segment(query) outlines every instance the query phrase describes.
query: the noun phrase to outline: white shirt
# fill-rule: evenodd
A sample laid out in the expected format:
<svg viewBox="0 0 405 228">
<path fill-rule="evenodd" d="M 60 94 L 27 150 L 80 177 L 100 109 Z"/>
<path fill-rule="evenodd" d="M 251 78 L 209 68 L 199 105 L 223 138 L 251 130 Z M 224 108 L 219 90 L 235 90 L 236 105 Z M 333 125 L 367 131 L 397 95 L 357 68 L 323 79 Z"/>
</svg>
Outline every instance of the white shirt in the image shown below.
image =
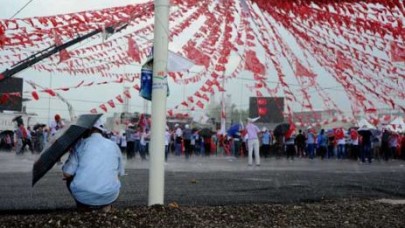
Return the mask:
<svg viewBox="0 0 405 228">
<path fill-rule="evenodd" d="M 120 146 L 123 147 L 127 147 L 127 143 L 126 136 L 120 136 Z"/>
<path fill-rule="evenodd" d="M 345 143 L 345 138 L 343 138 L 338 140 L 337 139 L 337 144 L 340 145 L 344 145 Z"/>
<path fill-rule="evenodd" d="M 147 132 L 143 132 L 141 136 L 140 143 L 141 145 L 146 146 L 147 144 L 147 140 L 148 142 L 147 138 L 150 136 L 150 132 L 146 133 Z"/>
<path fill-rule="evenodd" d="M 251 123 L 248 123 L 246 127 L 248 138 L 249 140 L 258 139 L 258 134 L 260 131 L 260 129 L 255 125 Z"/>
<path fill-rule="evenodd" d="M 50 125 L 50 132 L 51 136 L 54 136 L 56 132 L 65 126 L 65 123 L 61 120 L 58 124 L 55 120 L 51 122 Z"/>
<path fill-rule="evenodd" d="M 182 129 L 179 127 L 177 128 L 175 133 L 177 137 L 182 137 L 183 133 Z"/>
<path fill-rule="evenodd" d="M 73 180 L 70 186 L 72 194 L 76 200 L 84 204 L 93 205 L 104 205 L 109 204 L 116 200 L 118 197 L 121 184 L 118 176 L 124 174 L 124 170 L 121 152 L 117 144 L 105 138 L 100 133 L 93 133 L 92 135 L 78 143 L 66 162 L 62 169 L 64 173 L 74 176 Z"/>
<path fill-rule="evenodd" d="M 168 146 L 169 144 L 171 135 L 169 131 L 165 131 L 165 146 Z"/>
</svg>

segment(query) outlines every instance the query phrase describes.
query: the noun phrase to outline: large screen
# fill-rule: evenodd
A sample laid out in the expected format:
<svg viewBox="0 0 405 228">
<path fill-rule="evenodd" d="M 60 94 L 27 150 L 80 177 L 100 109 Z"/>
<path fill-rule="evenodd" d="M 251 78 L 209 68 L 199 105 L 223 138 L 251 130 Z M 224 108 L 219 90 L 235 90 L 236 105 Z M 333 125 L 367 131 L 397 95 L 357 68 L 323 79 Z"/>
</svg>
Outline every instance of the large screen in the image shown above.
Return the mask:
<svg viewBox="0 0 405 228">
<path fill-rule="evenodd" d="M 21 111 L 22 109 L 22 97 L 23 83 L 23 79 L 19 78 L 8 78 L 1 81 L 0 82 L 0 111 L 8 110 L 11 111 Z"/>
<path fill-rule="evenodd" d="M 284 114 L 283 116 L 284 108 L 284 98 L 282 97 L 250 97 L 249 110 L 249 116 L 253 118 L 256 117 L 260 116 L 261 117 L 258 121 L 258 122 L 269 123 L 279 123 L 284 122 Z"/>
</svg>

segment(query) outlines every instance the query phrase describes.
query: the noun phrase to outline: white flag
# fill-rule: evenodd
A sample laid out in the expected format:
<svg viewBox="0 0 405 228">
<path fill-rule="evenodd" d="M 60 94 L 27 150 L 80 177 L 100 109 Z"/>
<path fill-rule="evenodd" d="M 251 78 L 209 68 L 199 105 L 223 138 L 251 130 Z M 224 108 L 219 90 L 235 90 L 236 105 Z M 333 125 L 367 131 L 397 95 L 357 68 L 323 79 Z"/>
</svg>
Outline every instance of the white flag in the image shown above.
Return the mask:
<svg viewBox="0 0 405 228">
<path fill-rule="evenodd" d="M 190 60 L 184 57 L 169 50 L 168 58 L 167 69 L 170 72 L 177 72 L 186 71 L 193 67 L 195 64 Z"/>
</svg>

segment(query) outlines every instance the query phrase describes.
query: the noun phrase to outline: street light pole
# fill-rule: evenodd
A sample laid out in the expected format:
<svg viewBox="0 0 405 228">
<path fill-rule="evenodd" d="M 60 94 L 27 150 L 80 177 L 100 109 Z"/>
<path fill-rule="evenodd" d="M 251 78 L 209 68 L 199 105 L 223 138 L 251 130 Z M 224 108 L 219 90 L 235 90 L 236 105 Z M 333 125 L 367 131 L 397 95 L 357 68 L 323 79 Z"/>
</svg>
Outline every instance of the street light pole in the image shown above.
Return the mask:
<svg viewBox="0 0 405 228">
<path fill-rule="evenodd" d="M 153 69 L 152 100 L 152 113 L 151 136 L 151 140 L 149 145 L 150 157 L 148 203 L 149 206 L 158 204 L 163 206 L 164 198 L 164 151 L 165 147 L 164 142 L 166 122 L 166 111 L 167 81 L 168 44 L 169 42 L 169 26 L 170 0 L 154 0 L 155 8 L 154 39 L 153 58 L 154 56 Z"/>
</svg>

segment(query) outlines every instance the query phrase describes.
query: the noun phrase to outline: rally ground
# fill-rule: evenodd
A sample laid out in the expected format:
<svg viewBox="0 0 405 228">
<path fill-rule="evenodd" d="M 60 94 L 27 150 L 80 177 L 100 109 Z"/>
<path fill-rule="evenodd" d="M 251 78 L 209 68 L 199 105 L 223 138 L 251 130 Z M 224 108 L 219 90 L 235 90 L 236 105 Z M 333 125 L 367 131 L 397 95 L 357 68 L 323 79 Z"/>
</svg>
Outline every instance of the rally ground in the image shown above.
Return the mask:
<svg viewBox="0 0 405 228">
<path fill-rule="evenodd" d="M 193 157 L 187 161 L 182 157 L 170 157 L 165 167 L 165 204 L 175 202 L 179 205 L 191 206 L 208 205 L 235 205 L 257 203 L 315 202 L 324 200 L 355 199 L 405 199 L 405 162 L 398 160 L 388 161 L 375 161 L 371 164 L 363 164 L 350 160 L 341 160 L 299 159 L 291 160 L 271 158 L 261 160 L 261 166 L 248 167 L 246 158 L 235 158 L 219 156 L 210 157 Z M 32 166 L 38 155 L 27 154 L 19 156 L 9 152 L 0 152 L 0 212 L 5 213 L 38 210 L 58 210 L 71 209 L 75 207 L 74 201 L 69 194 L 62 179 L 60 167 L 56 166 L 41 179 L 35 186 L 31 187 L 31 175 Z M 120 197 L 115 204 L 116 207 L 138 206 L 147 206 L 149 177 L 148 172 L 149 163 L 137 157 L 133 160 L 125 161 L 127 175 L 122 177 L 122 187 Z"/>
</svg>

